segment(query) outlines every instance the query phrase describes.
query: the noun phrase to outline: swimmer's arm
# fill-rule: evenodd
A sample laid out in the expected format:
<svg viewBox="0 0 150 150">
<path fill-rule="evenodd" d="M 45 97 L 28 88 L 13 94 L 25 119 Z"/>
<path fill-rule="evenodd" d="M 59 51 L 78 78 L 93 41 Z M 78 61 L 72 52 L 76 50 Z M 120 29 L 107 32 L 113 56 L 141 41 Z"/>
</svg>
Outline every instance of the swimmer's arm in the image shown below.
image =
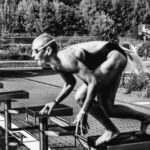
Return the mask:
<svg viewBox="0 0 150 150">
<path fill-rule="evenodd" d="M 82 112 L 86 112 L 85 113 L 89 111 L 91 104 L 92 106 L 92 101 L 94 100 L 96 93 L 97 89 L 97 85 L 98 85 L 96 81 L 96 79 L 91 79 L 91 80 L 88 84 L 88 86 L 86 98 L 84 103 L 81 109 L 84 111 Z"/>
<path fill-rule="evenodd" d="M 88 86 L 86 98 L 83 105 L 81 109 L 85 112 L 88 112 L 89 108 L 91 105 L 92 101 L 94 98 L 96 94 L 98 82 L 97 81 L 94 74 L 93 75 L 93 71 L 89 70 L 87 66 L 85 66 L 83 62 L 85 58 L 85 56 L 83 52 L 83 49 L 81 49 L 76 51 L 75 52 L 75 56 L 78 61 L 78 66 L 80 69 L 78 70 L 80 70 L 78 74 L 79 74 L 79 76 Z"/>
<path fill-rule="evenodd" d="M 71 92 L 73 89 L 76 83 L 76 80 L 72 74 L 64 72 L 59 72 L 59 73 L 65 82 L 65 83 L 60 93 L 57 97 L 54 102 L 57 104 L 64 100 Z"/>
<path fill-rule="evenodd" d="M 84 64 L 83 65 L 81 61 L 80 64 L 81 66 L 79 67 L 82 67 L 82 71 L 80 72 L 80 76 L 87 85 L 88 85 L 86 98 L 82 107 L 81 110 L 86 113 L 87 112 L 89 111 L 91 105 L 93 100 L 95 97 L 98 87 L 98 83 L 92 71 L 90 71 Z"/>
<path fill-rule="evenodd" d="M 82 76 L 84 81 L 88 84 L 88 88 L 86 98 L 84 103 L 82 107 L 82 111 L 87 112 L 88 112 L 92 103 L 92 101 L 95 97 L 96 94 L 99 87 L 101 87 L 108 82 L 114 77 L 116 70 L 115 68 L 118 63 L 117 61 L 120 61 L 115 57 L 110 57 L 94 71 L 90 71 L 80 60 L 78 64 L 81 69 L 80 75 Z"/>
</svg>

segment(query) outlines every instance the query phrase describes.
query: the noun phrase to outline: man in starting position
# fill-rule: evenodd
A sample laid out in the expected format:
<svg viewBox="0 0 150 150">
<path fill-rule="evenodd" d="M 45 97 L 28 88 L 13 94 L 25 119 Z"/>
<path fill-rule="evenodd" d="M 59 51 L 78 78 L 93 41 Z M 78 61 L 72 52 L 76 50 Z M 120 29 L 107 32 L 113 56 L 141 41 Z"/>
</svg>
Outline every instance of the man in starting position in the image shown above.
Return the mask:
<svg viewBox="0 0 150 150">
<path fill-rule="evenodd" d="M 125 52 L 117 45 L 110 43 L 106 41 L 95 41 L 76 44 L 59 51 L 59 46 L 54 38 L 47 34 L 42 34 L 36 38 L 33 42 L 32 47 L 33 52 L 32 55 L 34 59 L 38 61 L 40 65 L 50 65 L 52 69 L 58 72 L 64 80 L 65 84 L 61 92 L 57 97 L 55 101 L 47 103 L 44 108 L 40 112 L 40 114 L 49 114 L 55 105 L 59 103 L 68 96 L 73 89 L 75 85 L 76 81 L 74 74 L 81 79 L 83 83 L 76 93 L 75 98 L 81 107 L 81 108 L 75 119 L 76 127 L 76 133 L 79 133 L 79 128 L 81 134 L 88 129 L 87 114 L 89 113 L 101 123 L 102 123 L 105 128 L 105 132 L 96 140 L 96 145 L 99 145 L 110 140 L 119 135 L 120 132 L 117 128 L 109 118 L 109 117 L 122 118 L 130 118 L 137 119 L 141 121 L 141 126 L 140 133 L 145 133 L 150 122 L 150 115 L 139 112 L 130 108 L 126 106 L 120 105 L 114 105 L 115 98 L 116 94 L 119 84 L 122 72 L 126 66 L 127 62 L 127 57 Z"/>
</svg>

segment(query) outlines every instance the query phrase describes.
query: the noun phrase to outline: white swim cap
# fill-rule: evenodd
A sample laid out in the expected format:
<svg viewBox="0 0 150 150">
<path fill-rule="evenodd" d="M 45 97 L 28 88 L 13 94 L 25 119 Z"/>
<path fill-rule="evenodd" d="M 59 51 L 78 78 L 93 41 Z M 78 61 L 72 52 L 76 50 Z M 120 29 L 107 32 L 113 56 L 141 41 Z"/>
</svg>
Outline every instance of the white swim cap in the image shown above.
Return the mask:
<svg viewBox="0 0 150 150">
<path fill-rule="evenodd" d="M 50 44 L 54 42 L 56 42 L 54 38 L 48 34 L 45 33 L 40 35 L 36 38 L 35 38 L 32 44 L 32 50 L 38 50 L 39 51 Z"/>
</svg>

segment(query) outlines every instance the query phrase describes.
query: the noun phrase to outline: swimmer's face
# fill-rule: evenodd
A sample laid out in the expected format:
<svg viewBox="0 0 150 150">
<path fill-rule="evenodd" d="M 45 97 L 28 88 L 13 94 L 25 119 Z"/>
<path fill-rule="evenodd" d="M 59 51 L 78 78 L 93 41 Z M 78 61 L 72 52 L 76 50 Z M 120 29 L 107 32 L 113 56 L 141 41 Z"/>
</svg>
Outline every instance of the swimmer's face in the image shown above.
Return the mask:
<svg viewBox="0 0 150 150">
<path fill-rule="evenodd" d="M 46 46 L 46 47 L 41 48 L 43 49 L 33 49 L 32 56 L 32 58 L 33 56 L 35 60 L 38 61 L 38 64 L 43 66 L 47 64 L 48 64 L 50 59 L 49 58 L 51 54 L 52 50 L 50 46 Z"/>
<path fill-rule="evenodd" d="M 32 57 L 39 62 L 38 63 L 38 64 L 43 66 L 47 64 L 49 64 L 51 55 L 54 53 L 54 48 L 52 48 L 52 44 L 56 42 L 55 39 L 54 39 L 47 34 L 43 34 L 41 35 L 34 40 L 32 44 Z"/>
</svg>

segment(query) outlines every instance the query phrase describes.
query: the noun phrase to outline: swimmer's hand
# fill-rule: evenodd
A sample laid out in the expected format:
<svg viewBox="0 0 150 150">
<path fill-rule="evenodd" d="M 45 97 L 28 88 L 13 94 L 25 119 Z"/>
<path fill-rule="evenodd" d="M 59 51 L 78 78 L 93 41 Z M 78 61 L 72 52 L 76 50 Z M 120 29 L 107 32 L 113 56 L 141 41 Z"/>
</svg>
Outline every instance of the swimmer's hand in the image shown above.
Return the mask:
<svg viewBox="0 0 150 150">
<path fill-rule="evenodd" d="M 43 114 L 49 115 L 51 112 L 56 103 L 54 101 L 46 104 L 45 105 L 43 108 L 39 113 L 41 115 L 45 115 Z"/>
<path fill-rule="evenodd" d="M 87 121 L 87 117 L 88 117 L 86 113 L 81 109 L 79 113 L 77 115 L 74 122 L 73 121 L 74 125 L 76 122 L 76 127 L 75 134 L 79 134 L 83 135 L 87 133 L 89 128 L 89 125 Z"/>
</svg>

